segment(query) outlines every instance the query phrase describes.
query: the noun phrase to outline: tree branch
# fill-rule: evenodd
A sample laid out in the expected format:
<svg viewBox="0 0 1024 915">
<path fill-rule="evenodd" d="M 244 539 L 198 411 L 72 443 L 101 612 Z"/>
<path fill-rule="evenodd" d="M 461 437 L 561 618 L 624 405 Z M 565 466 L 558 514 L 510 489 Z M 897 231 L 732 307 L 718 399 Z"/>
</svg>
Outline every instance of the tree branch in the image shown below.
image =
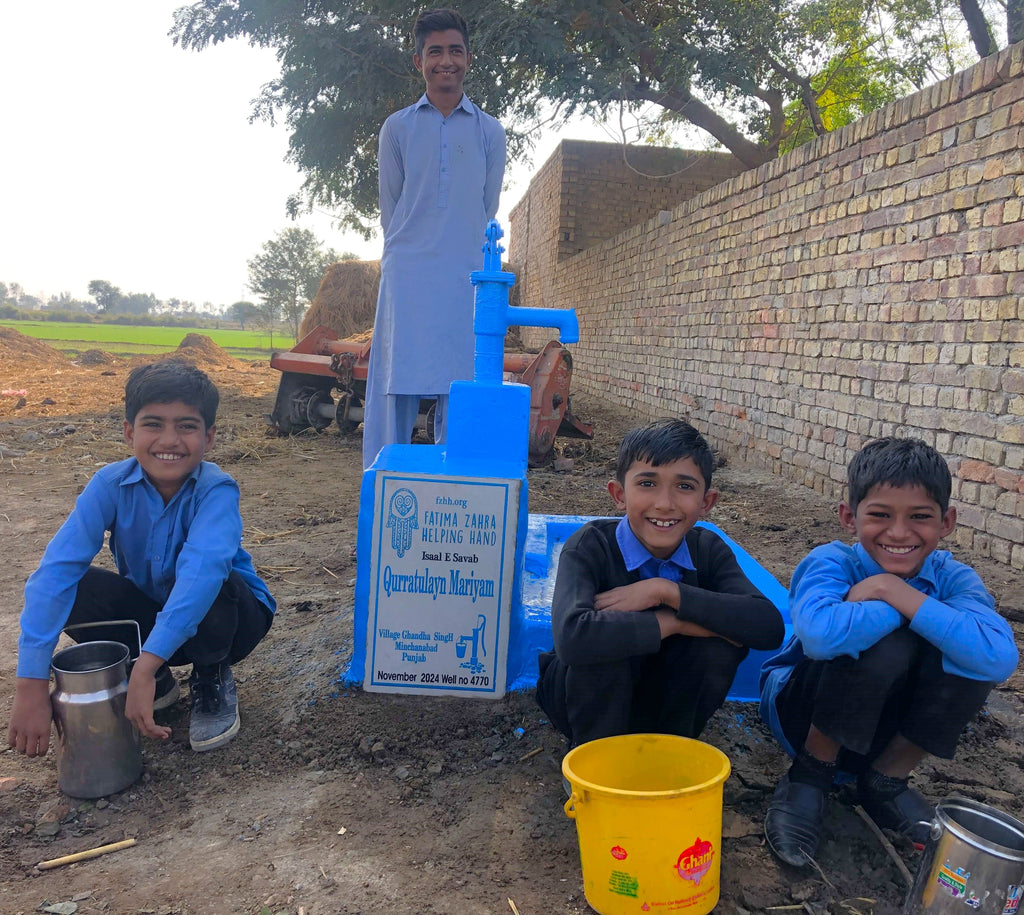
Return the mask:
<svg viewBox="0 0 1024 915">
<path fill-rule="evenodd" d="M 706 131 L 716 138 L 748 168 L 755 168 L 772 158 L 765 148 L 749 140 L 730 123 L 707 105 L 682 90 L 672 90 L 659 92 L 641 91 L 637 93 L 642 99 L 659 105 L 677 113 L 696 126 Z"/>
<path fill-rule="evenodd" d="M 996 50 L 995 44 L 990 26 L 977 0 L 959 0 L 960 9 L 967 24 L 972 41 L 980 58 L 985 58 Z"/>
</svg>

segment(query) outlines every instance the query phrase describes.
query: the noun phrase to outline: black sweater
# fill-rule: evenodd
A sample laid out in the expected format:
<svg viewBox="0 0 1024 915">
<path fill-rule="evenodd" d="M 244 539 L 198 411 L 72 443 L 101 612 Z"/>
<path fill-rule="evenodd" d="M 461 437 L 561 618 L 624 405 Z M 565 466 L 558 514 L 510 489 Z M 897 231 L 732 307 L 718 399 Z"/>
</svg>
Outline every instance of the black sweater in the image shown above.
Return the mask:
<svg viewBox="0 0 1024 915">
<path fill-rule="evenodd" d="M 586 524 L 569 538 L 560 555 L 552 606 L 553 641 L 557 655 L 566 665 L 599 664 L 660 651 L 661 637 L 656 615 L 651 612 L 594 610 L 594 595 L 641 580 L 639 570 L 628 572 L 614 534 L 619 519 L 599 519 Z M 677 616 L 749 648 L 769 651 L 780 646 L 784 635 L 784 624 L 778 609 L 746 578 L 729 546 L 713 531 L 695 526 L 685 537 L 696 571 L 683 570 Z"/>
</svg>

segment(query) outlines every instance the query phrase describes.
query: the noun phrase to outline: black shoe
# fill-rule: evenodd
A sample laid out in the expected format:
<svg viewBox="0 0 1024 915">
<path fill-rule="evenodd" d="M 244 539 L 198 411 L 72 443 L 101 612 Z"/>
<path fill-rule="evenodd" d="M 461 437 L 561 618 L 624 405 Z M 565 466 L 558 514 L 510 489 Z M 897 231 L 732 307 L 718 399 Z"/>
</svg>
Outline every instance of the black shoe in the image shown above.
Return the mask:
<svg viewBox="0 0 1024 915">
<path fill-rule="evenodd" d="M 880 828 L 893 830 L 907 837 L 920 849 L 927 841 L 931 831 L 934 809 L 918 791 L 910 787 L 907 778 L 899 779 L 883 775 L 872 768 L 859 775 L 857 784 L 859 799 L 862 806 Z"/>
<path fill-rule="evenodd" d="M 194 666 L 189 681 L 191 696 L 191 713 L 189 733 L 191 748 L 197 751 L 212 750 L 227 743 L 239 732 L 240 722 L 235 684 L 230 666 L 225 663 L 206 666 Z"/>
<path fill-rule="evenodd" d="M 777 787 L 765 819 L 765 834 L 770 850 L 784 863 L 798 867 L 806 865 L 816 855 L 821 838 L 824 815 L 827 803 L 827 793 L 816 786 L 791 781 L 787 772 Z"/>
<path fill-rule="evenodd" d="M 178 700 L 180 693 L 179 685 L 167 664 L 163 664 L 158 669 L 155 675 L 156 685 L 153 706 L 154 711 L 162 710 L 172 705 Z"/>
</svg>

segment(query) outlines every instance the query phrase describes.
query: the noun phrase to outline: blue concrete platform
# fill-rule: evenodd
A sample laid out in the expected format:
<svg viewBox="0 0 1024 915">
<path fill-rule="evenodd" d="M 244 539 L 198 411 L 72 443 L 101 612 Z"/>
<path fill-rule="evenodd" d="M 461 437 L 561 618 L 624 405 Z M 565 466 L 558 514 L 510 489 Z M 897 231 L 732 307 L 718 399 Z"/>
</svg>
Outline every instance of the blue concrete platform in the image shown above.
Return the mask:
<svg viewBox="0 0 1024 915">
<path fill-rule="evenodd" d="M 511 690 L 527 689 L 536 685 L 538 673 L 537 655 L 552 648 L 551 619 L 551 605 L 559 554 L 566 540 L 582 525 L 594 519 L 584 516 L 530 514 L 526 539 L 521 605 L 513 610 L 510 628 L 507 688 Z M 787 590 L 748 553 L 718 527 L 710 522 L 698 522 L 699 526 L 713 530 L 729 545 L 746 575 L 780 611 L 786 624 L 786 638 L 791 632 Z M 738 670 L 728 698 L 738 701 L 758 701 L 758 678 L 761 665 L 773 652 L 751 651 Z"/>
</svg>

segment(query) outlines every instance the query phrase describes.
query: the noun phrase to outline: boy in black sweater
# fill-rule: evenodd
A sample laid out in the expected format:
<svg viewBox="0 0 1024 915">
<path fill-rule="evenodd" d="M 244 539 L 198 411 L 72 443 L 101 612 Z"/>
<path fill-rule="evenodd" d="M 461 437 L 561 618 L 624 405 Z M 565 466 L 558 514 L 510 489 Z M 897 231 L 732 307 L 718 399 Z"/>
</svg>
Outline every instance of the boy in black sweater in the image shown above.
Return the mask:
<svg viewBox="0 0 1024 915">
<path fill-rule="evenodd" d="M 560 557 L 552 606 L 554 650 L 540 655 L 537 701 L 573 747 L 594 739 L 623 734 L 654 732 L 697 738 L 716 709 L 722 706 L 737 669 L 750 648 L 768 651 L 781 645 L 785 627 L 778 609 L 745 577 L 728 545 L 711 530 L 693 527 L 717 502 L 718 492 L 710 488 L 714 457 L 705 439 L 685 420 L 663 420 L 629 432 L 620 445 L 616 477 L 607 487 L 624 519 L 591 521 L 567 540 Z"/>
</svg>

